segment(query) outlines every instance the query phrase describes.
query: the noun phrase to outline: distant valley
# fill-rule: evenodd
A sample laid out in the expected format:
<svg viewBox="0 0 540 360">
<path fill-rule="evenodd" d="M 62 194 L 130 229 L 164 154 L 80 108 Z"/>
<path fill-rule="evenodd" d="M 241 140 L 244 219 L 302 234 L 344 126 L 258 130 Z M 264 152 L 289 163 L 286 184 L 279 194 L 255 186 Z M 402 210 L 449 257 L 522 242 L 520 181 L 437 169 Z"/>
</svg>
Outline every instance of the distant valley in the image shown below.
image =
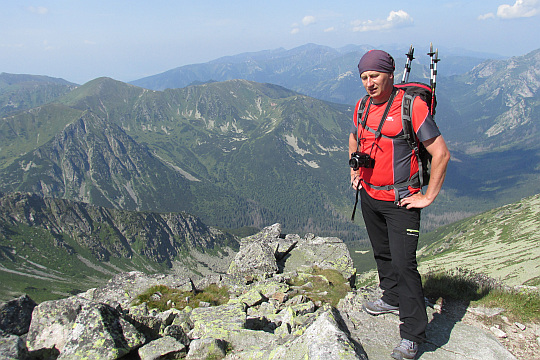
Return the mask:
<svg viewBox="0 0 540 360">
<path fill-rule="evenodd" d="M 196 278 L 207 274 L 225 272 L 239 246 L 235 237 L 208 226 L 192 215 L 181 213 L 147 213 L 108 209 L 83 203 L 59 199 L 46 198 L 25 194 L 0 194 L 0 300 L 7 300 L 25 293 L 38 301 L 69 296 L 104 283 L 116 273 L 136 270 L 151 273 L 161 273 L 176 272 Z"/>
</svg>

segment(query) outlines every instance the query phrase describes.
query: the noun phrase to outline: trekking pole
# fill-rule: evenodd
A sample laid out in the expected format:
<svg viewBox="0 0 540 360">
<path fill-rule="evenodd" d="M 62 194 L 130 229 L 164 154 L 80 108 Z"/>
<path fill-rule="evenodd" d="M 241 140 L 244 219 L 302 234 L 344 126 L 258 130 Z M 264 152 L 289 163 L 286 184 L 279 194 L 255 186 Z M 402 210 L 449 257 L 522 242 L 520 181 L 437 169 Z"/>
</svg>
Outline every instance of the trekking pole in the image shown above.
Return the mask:
<svg viewBox="0 0 540 360">
<path fill-rule="evenodd" d="M 432 94 L 431 111 L 432 115 L 434 110 L 435 104 L 435 92 L 436 84 L 437 68 L 437 64 L 440 60 L 438 57 L 438 49 L 436 49 L 434 53 L 433 49 L 433 45 L 434 44 L 430 43 L 430 52 L 427 54 L 431 57 L 430 71 L 431 69 L 430 83 Z"/>
<path fill-rule="evenodd" d="M 414 52 L 414 48 L 411 44 L 409 51 L 406 55 L 407 56 L 407 60 L 405 66 L 404 72 L 403 74 L 401 83 L 404 83 L 408 81 L 409 76 L 411 69 L 411 63 L 414 58 L 413 56 Z"/>
</svg>

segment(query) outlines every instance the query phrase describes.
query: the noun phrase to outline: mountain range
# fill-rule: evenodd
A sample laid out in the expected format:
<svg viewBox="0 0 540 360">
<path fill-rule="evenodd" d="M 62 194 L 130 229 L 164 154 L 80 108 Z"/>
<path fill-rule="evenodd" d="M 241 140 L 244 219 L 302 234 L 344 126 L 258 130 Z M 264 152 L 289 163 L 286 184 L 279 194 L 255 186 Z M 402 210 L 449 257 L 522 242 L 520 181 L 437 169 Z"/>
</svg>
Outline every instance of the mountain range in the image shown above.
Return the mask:
<svg viewBox="0 0 540 360">
<path fill-rule="evenodd" d="M 23 191 L 131 210 L 168 211 L 187 211 L 201 217 L 207 223 L 226 228 L 249 226 L 261 227 L 270 222 L 281 222 L 287 231 L 331 233 L 349 240 L 364 236 L 361 227 L 348 221 L 353 201 L 353 192 L 348 188 L 346 140 L 354 101 L 330 102 L 306 95 L 308 88 L 315 95 L 349 93 L 338 89 L 354 88 L 349 97 L 356 99 L 362 96 L 354 64 L 365 47 L 334 49 L 311 44 L 290 51 L 276 50 L 224 58 L 207 64 L 193 65 L 128 84 L 103 77 L 75 88 L 69 83 L 62 83 L 63 94 L 26 110 L 6 113 L 0 124 L 0 189 L 5 192 Z M 460 62 L 449 56 L 447 61 L 455 70 L 445 75 L 442 59 L 439 65 L 438 103 L 436 119 L 453 154 L 444 189 L 436 203 L 424 212 L 424 229 L 431 229 L 473 214 L 538 192 L 538 148 L 537 142 L 539 50 L 523 56 L 502 60 L 470 59 Z M 424 80 L 428 70 L 423 56 L 411 75 Z M 215 79 L 245 77 L 250 73 L 257 74 L 257 82 L 240 79 L 215 82 Z M 173 89 L 175 76 L 195 85 Z M 273 83 L 284 79 L 299 87 L 295 91 Z M 133 85 L 151 81 L 159 91 Z M 342 84 L 349 77 L 354 83 Z M 2 73 L 3 78 L 16 76 Z M 51 86 L 60 82 L 53 78 Z"/>
<path fill-rule="evenodd" d="M 190 85 L 204 83 L 210 81 L 225 81 L 235 79 L 243 79 L 256 82 L 276 84 L 312 97 L 332 102 L 354 104 L 364 93 L 357 71 L 357 63 L 363 54 L 374 47 L 370 45 L 349 45 L 342 48 L 334 48 L 312 44 L 307 44 L 288 50 L 283 48 L 223 57 L 207 63 L 182 66 L 154 75 L 130 82 L 134 85 L 153 90 L 164 90 L 168 88 L 180 88 Z M 456 52 L 442 55 L 444 75 L 448 76 L 465 73 L 483 61 L 490 58 L 483 54 Z M 429 78 L 429 57 L 424 52 L 429 50 L 425 49 L 417 49 L 412 69 L 412 76 L 418 78 Z M 397 73 L 401 80 L 401 70 L 406 61 L 404 56 L 410 48 L 397 47 L 388 50 L 396 60 Z"/>
</svg>

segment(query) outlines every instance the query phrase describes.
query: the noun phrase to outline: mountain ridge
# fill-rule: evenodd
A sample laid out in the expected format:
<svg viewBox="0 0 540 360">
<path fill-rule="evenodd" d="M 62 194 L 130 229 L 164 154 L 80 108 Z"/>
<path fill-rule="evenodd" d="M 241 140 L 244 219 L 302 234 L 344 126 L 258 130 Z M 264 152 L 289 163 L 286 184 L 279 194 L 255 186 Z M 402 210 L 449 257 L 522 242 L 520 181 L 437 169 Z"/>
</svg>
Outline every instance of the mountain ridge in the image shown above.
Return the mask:
<svg viewBox="0 0 540 360">
<path fill-rule="evenodd" d="M 296 232 L 311 231 L 345 231 L 339 234 L 347 239 L 356 238 L 366 239 L 359 226 L 348 223 L 347 218 L 353 199 L 346 180 L 346 135 L 349 131 L 352 106 L 321 101 L 277 85 L 238 80 L 231 80 L 162 91 L 152 91 L 107 78 L 98 78 L 58 99 L 54 106 L 58 113 L 48 116 L 64 120 L 55 125 L 56 130 L 78 119 L 84 111 L 90 111 L 105 121 L 115 125 L 135 142 L 148 149 L 150 155 L 190 182 L 181 181 L 198 200 L 190 211 L 213 224 L 225 227 L 262 226 L 270 220 L 281 222 L 288 231 L 292 223 Z M 424 219 L 431 229 L 441 224 L 441 220 L 481 211 L 540 191 L 538 183 L 536 128 L 537 99 L 535 70 L 540 66 L 533 54 L 497 62 L 499 71 L 490 77 L 477 78 L 471 86 L 469 77 L 441 78 L 437 122 L 451 148 L 452 157 L 444 189 L 436 203 L 425 211 Z M 35 126 L 47 123 L 40 114 L 54 105 L 47 105 L 3 118 L 0 126 L 7 131 L 5 150 L 0 151 L 0 167 L 5 168 L 23 154 L 36 149 L 31 143 L 37 138 L 36 145 L 41 146 L 55 135 L 54 131 L 45 132 Z M 503 95 L 490 99 L 477 95 L 478 89 L 499 90 L 507 98 L 528 81 L 530 90 L 517 104 L 501 102 Z M 513 129 L 506 128 L 495 136 L 488 136 L 488 131 L 498 120 L 514 113 L 517 121 Z M 516 80 L 511 87 L 503 89 L 494 84 L 501 84 L 493 76 L 498 78 L 511 77 Z M 128 184 L 127 178 L 114 185 L 125 199 L 132 196 L 119 186 Z M 306 46 L 303 50 L 332 51 L 314 46 Z M 176 194 L 170 181 L 170 186 L 165 194 Z M 489 61 L 476 69 L 490 68 Z M 465 202 L 467 210 L 457 205 Z"/>
<path fill-rule="evenodd" d="M 199 219 L 186 213 L 158 213 L 126 211 L 101 207 L 85 203 L 21 193 L 0 194 L 0 273 L 2 277 L 0 296 L 4 299 L 11 297 L 14 292 L 31 294 L 36 300 L 62 297 L 69 293 L 75 293 L 106 282 L 109 277 L 119 272 L 137 270 L 147 272 L 179 272 L 197 277 L 211 270 L 223 272 L 238 246 L 236 238 L 206 225 Z"/>
<path fill-rule="evenodd" d="M 187 210 L 218 225 L 226 227 L 261 226 L 272 217 L 282 220 L 285 226 L 301 226 L 309 229 L 302 217 L 286 220 L 285 209 L 290 208 L 286 194 L 278 189 L 288 183 L 284 173 L 290 173 L 300 187 L 300 177 L 312 185 L 298 190 L 310 204 L 327 203 L 329 208 L 336 207 L 316 193 L 322 182 L 316 177 L 329 176 L 320 170 L 322 162 L 337 167 L 323 155 L 340 152 L 344 149 L 339 135 L 346 129 L 347 108 L 313 99 L 276 85 L 234 80 L 160 92 L 151 91 L 106 78 L 100 78 L 75 90 L 57 101 L 59 111 L 65 111 L 72 120 L 58 137 L 19 158 L 12 159 L 2 171 L 3 191 L 36 191 L 44 195 L 66 196 L 75 200 L 100 199 L 98 205 L 157 211 Z M 168 174 L 149 183 L 151 191 L 138 190 L 130 173 L 110 167 L 119 157 L 112 150 L 119 147 L 137 149 L 136 154 L 123 154 L 123 162 L 146 153 L 148 165 L 163 169 L 156 171 L 145 169 L 144 173 L 153 178 L 150 172 Z M 99 125 L 90 126 L 96 139 L 107 133 L 116 134 L 98 143 L 86 144 L 75 135 L 84 136 L 86 130 L 81 118 Z M 88 154 L 98 155 L 102 151 L 105 155 L 91 168 L 104 170 L 102 181 L 97 183 L 92 178 Z M 83 194 L 65 194 L 66 182 L 74 176 L 81 180 L 76 184 L 87 184 Z M 57 185 L 49 184 L 44 187 L 38 180 L 40 169 L 34 164 L 48 162 L 54 176 L 42 174 Z M 78 171 L 63 168 L 59 161 L 74 156 Z M 329 218 L 328 210 L 319 209 L 314 212 L 320 218 Z M 313 213 L 303 202 L 295 204 L 305 214 Z M 24 112 L 9 121 L 22 124 Z M 66 156 L 58 156 L 53 143 L 58 144 Z M 101 194 L 91 197 L 87 193 L 92 186 Z M 168 185 L 160 192 L 156 186 L 167 181 Z M 164 194 L 172 194 L 160 202 L 156 199 Z M 146 197 L 144 206 L 133 202 Z M 121 168 L 130 168 L 130 163 L 120 164 Z M 71 131 L 75 123 L 80 123 L 75 132 Z M 182 195 L 190 203 L 183 206 Z M 281 154 L 278 160 L 268 154 Z M 139 186 L 146 182 L 139 176 Z M 109 182 L 116 177 L 123 180 Z M 314 177 L 313 171 L 322 174 Z M 313 219 L 311 225 L 320 222 Z M 104 194 L 113 191 L 109 197 Z"/>
</svg>

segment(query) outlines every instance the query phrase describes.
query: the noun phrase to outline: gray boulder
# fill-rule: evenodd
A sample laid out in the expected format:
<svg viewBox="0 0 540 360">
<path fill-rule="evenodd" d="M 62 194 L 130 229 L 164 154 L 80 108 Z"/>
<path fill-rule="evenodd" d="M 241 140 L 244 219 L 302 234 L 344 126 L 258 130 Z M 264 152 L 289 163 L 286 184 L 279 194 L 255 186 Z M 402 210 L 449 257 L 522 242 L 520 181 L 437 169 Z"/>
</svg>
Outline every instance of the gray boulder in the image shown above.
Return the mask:
<svg viewBox="0 0 540 360">
<path fill-rule="evenodd" d="M 173 338 L 169 336 L 165 336 L 155 340 L 145 345 L 138 350 L 138 353 L 141 360 L 175 359 L 185 358 L 187 350 L 185 345 Z"/>
<path fill-rule="evenodd" d="M 429 320 L 428 326 L 426 330 L 428 341 L 420 345 L 418 358 L 428 360 L 466 360 L 471 359 L 494 360 L 515 360 L 514 356 L 490 333 L 479 328 L 464 324 L 457 320 L 428 306 L 427 309 Z M 368 298 L 379 297 L 380 291 L 370 292 L 352 291 L 342 300 L 337 307 L 343 319 L 351 338 L 361 344 L 370 360 L 387 360 L 393 348 L 400 342 L 399 325 L 399 317 L 395 314 L 387 314 L 376 316 L 371 316 L 361 310 L 362 303 Z"/>
<path fill-rule="evenodd" d="M 215 360 L 222 359 L 226 356 L 226 344 L 223 340 L 211 338 L 195 339 L 191 344 L 187 355 L 186 360 L 215 359 Z"/>
<path fill-rule="evenodd" d="M 318 267 L 322 269 L 333 269 L 339 271 L 349 283 L 352 287 L 356 280 L 356 270 L 352 259 L 346 245 L 341 239 L 334 237 L 317 237 L 312 234 L 307 234 L 305 237 L 300 239 L 284 259 L 281 266 L 284 273 L 301 270 L 304 268 Z"/>
<path fill-rule="evenodd" d="M 246 312 L 244 304 L 240 303 L 234 303 L 212 307 L 194 309 L 190 315 L 191 320 L 195 326 L 189 334 L 190 338 L 194 339 L 203 338 L 208 338 L 227 339 L 230 331 L 244 329 L 246 321 Z"/>
<path fill-rule="evenodd" d="M 16 335 L 6 333 L 0 330 L 0 360 L 1 360 L 27 359 L 27 352 L 26 347 L 22 338 Z"/>
<path fill-rule="evenodd" d="M 9 334 L 20 335 L 27 333 L 29 328 L 32 317 L 32 311 L 37 304 L 29 297 L 26 294 L 16 299 L 0 304 L 0 330 L 4 331 Z"/>
<path fill-rule="evenodd" d="M 274 250 L 267 243 L 261 242 L 254 242 L 250 243 L 243 243 L 229 268 L 228 273 L 231 274 L 239 273 L 244 274 L 265 274 L 267 273 L 272 274 L 278 271 L 277 261 L 276 260 Z"/>
<path fill-rule="evenodd" d="M 119 304 L 126 309 L 137 297 L 137 296 L 153 286 L 164 285 L 176 289 L 188 291 L 192 291 L 194 287 L 193 283 L 189 277 L 170 274 L 156 274 L 150 275 L 137 271 L 133 271 L 126 273 L 121 273 L 116 275 L 104 286 L 95 289 L 91 289 L 86 292 L 78 295 L 81 297 L 98 302 L 106 303 L 115 306 Z"/>
<path fill-rule="evenodd" d="M 255 338 L 251 343 L 253 348 L 248 348 L 244 345 L 239 352 L 234 350 L 224 359 L 231 360 L 265 359 L 272 360 L 302 360 L 306 359 L 329 360 L 348 359 L 352 360 L 363 359 L 367 359 L 361 347 L 354 343 L 342 329 L 339 318 L 339 314 L 333 309 L 329 307 L 322 308 L 307 324 L 282 339 L 276 338 L 271 342 L 268 340 L 262 341 Z M 234 345 L 232 349 L 238 349 Z M 262 339 L 267 338 L 263 335 Z"/>
<path fill-rule="evenodd" d="M 316 266 L 322 269 L 334 269 L 339 271 L 352 286 L 356 278 L 356 270 L 347 247 L 341 239 L 333 237 L 317 237 L 312 234 L 308 234 L 303 238 L 295 234 L 281 235 L 281 224 L 274 224 L 251 236 L 244 238 L 240 241 L 240 249 L 229 269 L 228 274 L 247 274 L 251 275 L 264 274 L 269 277 L 277 273 L 286 273 Z"/>
<path fill-rule="evenodd" d="M 88 358 L 93 359 L 116 359 L 143 345 L 146 341 L 144 335 L 140 332 L 115 309 L 105 304 L 95 302 L 76 297 L 71 297 L 66 299 L 44 302 L 35 307 L 27 339 L 28 349 L 31 355 L 58 353 L 58 359 Z"/>
</svg>

